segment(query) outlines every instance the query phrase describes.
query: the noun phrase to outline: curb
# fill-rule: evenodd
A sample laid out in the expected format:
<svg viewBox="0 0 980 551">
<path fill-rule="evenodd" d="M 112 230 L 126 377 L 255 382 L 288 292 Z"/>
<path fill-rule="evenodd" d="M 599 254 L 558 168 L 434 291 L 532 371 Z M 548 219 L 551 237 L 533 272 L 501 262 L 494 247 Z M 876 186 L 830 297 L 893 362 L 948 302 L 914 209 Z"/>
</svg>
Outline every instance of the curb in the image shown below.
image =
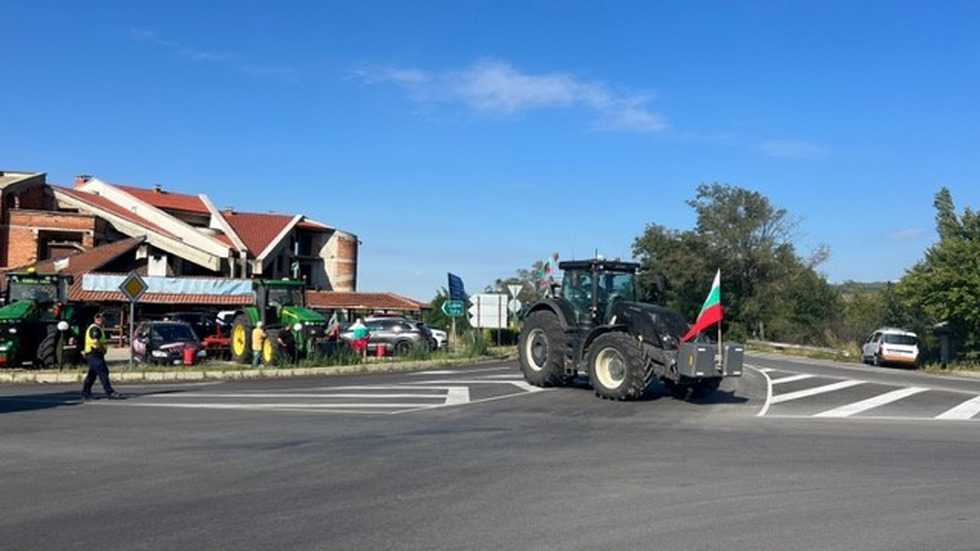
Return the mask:
<svg viewBox="0 0 980 551">
<path fill-rule="evenodd" d="M 216 369 L 204 369 L 161 371 L 149 371 L 129 370 L 127 362 L 109 362 L 111 377 L 114 383 L 136 382 L 176 382 L 275 379 L 366 374 L 411 372 L 424 370 L 436 367 L 445 368 L 466 367 L 488 362 L 513 359 L 506 355 L 468 359 L 366 364 L 320 367 Z M 87 372 L 85 368 L 69 371 L 43 370 L 12 370 L 0 371 L 0 384 L 42 384 L 81 383 Z"/>
</svg>

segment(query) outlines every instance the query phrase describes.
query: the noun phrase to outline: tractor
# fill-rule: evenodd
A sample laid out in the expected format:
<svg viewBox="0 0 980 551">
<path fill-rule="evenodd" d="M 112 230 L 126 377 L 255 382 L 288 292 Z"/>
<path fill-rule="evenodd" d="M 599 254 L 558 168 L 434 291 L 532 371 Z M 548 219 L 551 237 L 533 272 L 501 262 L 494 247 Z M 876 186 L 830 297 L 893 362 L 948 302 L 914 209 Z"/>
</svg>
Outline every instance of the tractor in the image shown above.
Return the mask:
<svg viewBox="0 0 980 551">
<path fill-rule="evenodd" d="M 267 366 L 278 362 L 281 351 L 277 350 L 275 343 L 278 334 L 283 328 L 301 324 L 302 330 L 294 334 L 298 356 L 307 357 L 327 354 L 330 345 L 327 341 L 328 328 L 327 321 L 320 313 L 306 307 L 305 282 L 296 280 L 259 279 L 253 281 L 254 303 L 237 311 L 233 318 L 231 333 L 231 351 L 232 359 L 239 363 L 251 362 L 251 333 L 258 321 L 262 321 L 268 337 L 263 348 L 263 359 Z"/>
<path fill-rule="evenodd" d="M 54 274 L 41 275 L 31 271 L 23 272 L 10 272 L 6 274 L 5 304 L 0 310 L 0 366 L 9 367 L 27 366 L 37 368 L 48 368 L 63 364 L 65 351 L 73 339 L 77 344 L 80 334 L 75 318 L 75 309 L 66 302 L 67 290 L 73 277 Z"/>
<path fill-rule="evenodd" d="M 681 399 L 707 397 L 717 390 L 723 378 L 741 375 L 744 346 L 726 342 L 722 355 L 718 355 L 718 346 L 702 333 L 686 344 L 679 342 L 690 327 L 681 314 L 666 308 L 637 301 L 636 276 L 639 263 L 596 259 L 559 262 L 563 275 L 561 286 L 554 291 L 555 296 L 541 300 L 531 307 L 525 317 L 519 341 L 519 358 L 524 377 L 531 384 L 544 388 L 569 385 L 581 371 L 587 372 L 589 382 L 598 397 L 613 400 L 634 400 L 643 397 L 657 378 L 672 395 Z"/>
</svg>

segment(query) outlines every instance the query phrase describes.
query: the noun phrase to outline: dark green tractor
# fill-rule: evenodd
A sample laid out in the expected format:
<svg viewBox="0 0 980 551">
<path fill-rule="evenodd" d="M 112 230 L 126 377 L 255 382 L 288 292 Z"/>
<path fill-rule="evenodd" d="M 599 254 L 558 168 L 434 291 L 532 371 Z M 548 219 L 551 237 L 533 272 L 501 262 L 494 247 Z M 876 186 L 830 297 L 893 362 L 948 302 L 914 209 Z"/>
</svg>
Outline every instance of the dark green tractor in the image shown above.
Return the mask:
<svg viewBox="0 0 980 551">
<path fill-rule="evenodd" d="M 73 277 L 54 274 L 43 275 L 32 272 L 11 272 L 6 274 L 5 304 L 0 310 L 0 366 L 19 367 L 49 368 L 63 364 L 65 347 L 77 343 L 80 335 L 79 328 L 74 318 L 75 309 L 66 302 L 67 290 Z"/>
<path fill-rule="evenodd" d="M 602 398 L 618 400 L 639 399 L 658 378 L 672 394 L 679 398 L 703 398 L 715 392 L 724 377 L 741 375 L 743 346 L 732 343 L 726 344 L 722 355 L 718 356 L 718 347 L 702 334 L 691 342 L 679 343 L 690 327 L 681 314 L 663 307 L 637 302 L 636 275 L 639 265 L 635 263 L 593 259 L 580 261 L 566 261 L 559 264 L 564 273 L 561 287 L 554 297 L 545 299 L 533 305 L 525 317 L 519 341 L 519 359 L 524 377 L 531 384 L 543 387 L 568 385 L 581 371 L 585 372 L 596 395 Z"/>
<path fill-rule="evenodd" d="M 242 308 L 234 318 L 231 335 L 231 353 L 234 360 L 240 363 L 251 362 L 251 333 L 258 321 L 262 321 L 268 337 L 263 350 L 263 359 L 267 365 L 277 363 L 281 353 L 275 345 L 277 335 L 284 328 L 300 324 L 301 330 L 294 333 L 298 355 L 302 357 L 310 357 L 319 354 L 326 354 L 328 328 L 327 321 L 324 316 L 306 306 L 305 282 L 296 280 L 279 280 L 263 279 L 253 281 L 254 304 Z"/>
</svg>

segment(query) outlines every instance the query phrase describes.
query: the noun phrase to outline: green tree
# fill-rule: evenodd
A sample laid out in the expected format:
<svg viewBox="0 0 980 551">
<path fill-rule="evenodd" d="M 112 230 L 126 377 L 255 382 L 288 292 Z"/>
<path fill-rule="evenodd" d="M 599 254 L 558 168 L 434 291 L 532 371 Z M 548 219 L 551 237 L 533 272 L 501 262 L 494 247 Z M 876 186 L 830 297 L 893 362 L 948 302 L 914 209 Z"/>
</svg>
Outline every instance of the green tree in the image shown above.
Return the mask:
<svg viewBox="0 0 980 551">
<path fill-rule="evenodd" d="M 640 279 L 641 292 L 645 297 L 657 299 L 693 320 L 702 304 L 716 269 L 722 269 L 722 300 L 725 311 L 725 327 L 734 338 L 787 339 L 826 340 L 824 328 L 831 327 L 840 296 L 814 269 L 827 255 L 826 249 L 821 249 L 809 259 L 799 258 L 791 241 L 796 225 L 785 209 L 775 207 L 760 193 L 731 185 L 714 183 L 699 185 L 695 198 L 687 202 L 698 216 L 694 230 L 679 231 L 652 224 L 634 241 L 633 252 L 643 268 Z M 820 328 L 815 335 L 814 326 Z"/>
<path fill-rule="evenodd" d="M 913 311 L 921 312 L 930 323 L 948 321 L 953 332 L 954 339 L 961 344 L 965 356 L 970 359 L 980 358 L 980 217 L 967 207 L 961 215 L 957 215 L 952 196 L 948 189 L 944 187 L 935 195 L 936 223 L 939 240 L 926 251 L 924 258 L 909 269 L 898 285 L 897 291 Z"/>
</svg>

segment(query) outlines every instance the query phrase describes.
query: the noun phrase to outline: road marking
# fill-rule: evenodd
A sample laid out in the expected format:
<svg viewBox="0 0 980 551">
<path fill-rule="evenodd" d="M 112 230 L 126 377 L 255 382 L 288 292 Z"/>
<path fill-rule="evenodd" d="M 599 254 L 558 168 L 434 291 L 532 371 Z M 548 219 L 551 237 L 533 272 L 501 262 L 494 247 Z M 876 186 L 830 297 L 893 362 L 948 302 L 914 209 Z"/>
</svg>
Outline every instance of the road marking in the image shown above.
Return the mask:
<svg viewBox="0 0 980 551">
<path fill-rule="evenodd" d="M 327 398 L 331 399 L 338 398 L 445 398 L 445 394 L 397 393 L 337 393 L 329 392 L 316 394 L 310 393 L 208 393 L 154 394 L 141 396 L 141 398 L 171 398 L 177 396 L 199 398 L 277 398 Z M 449 391 L 450 387 L 439 387 L 439 389 Z"/>
<path fill-rule="evenodd" d="M 486 385 L 491 384 L 495 385 L 504 384 L 509 384 L 521 389 L 529 393 L 541 391 L 545 389 L 531 385 L 521 379 L 511 380 L 468 379 L 466 380 L 461 379 L 457 380 L 450 379 L 448 380 L 424 381 L 420 382 L 422 384 L 454 384 L 477 385 Z M 415 383 L 406 383 L 409 385 L 415 386 Z"/>
<path fill-rule="evenodd" d="M 493 368 L 463 369 L 437 370 L 411 372 L 407 374 L 414 376 L 437 375 L 471 374 L 476 373 L 482 373 L 490 371 L 494 371 L 513 370 L 509 367 L 497 367 Z"/>
<path fill-rule="evenodd" d="M 771 380 L 773 385 L 786 383 L 803 380 L 815 377 L 814 375 L 804 374 L 800 374 Z"/>
<path fill-rule="evenodd" d="M 820 418 L 839 418 L 848 417 L 883 405 L 891 403 L 922 392 L 929 390 L 928 388 L 916 387 L 909 387 L 896 390 L 881 395 L 816 414 L 813 416 Z"/>
<path fill-rule="evenodd" d="M 771 403 L 776 404 L 820 394 L 840 390 L 865 383 L 865 381 L 855 380 L 846 380 L 839 382 L 804 390 L 783 394 L 773 396 Z"/>
<path fill-rule="evenodd" d="M 962 403 L 935 417 L 935 419 L 948 420 L 968 420 L 973 418 L 980 410 L 980 396 Z"/>
<path fill-rule="evenodd" d="M 744 364 L 745 368 L 757 371 L 763 376 L 766 381 L 767 390 L 766 395 L 766 399 L 764 405 L 756 415 L 758 417 L 764 417 L 770 408 L 773 395 L 773 390 L 772 381 L 767 372 L 767 368 L 758 368 L 748 364 Z"/>
</svg>

